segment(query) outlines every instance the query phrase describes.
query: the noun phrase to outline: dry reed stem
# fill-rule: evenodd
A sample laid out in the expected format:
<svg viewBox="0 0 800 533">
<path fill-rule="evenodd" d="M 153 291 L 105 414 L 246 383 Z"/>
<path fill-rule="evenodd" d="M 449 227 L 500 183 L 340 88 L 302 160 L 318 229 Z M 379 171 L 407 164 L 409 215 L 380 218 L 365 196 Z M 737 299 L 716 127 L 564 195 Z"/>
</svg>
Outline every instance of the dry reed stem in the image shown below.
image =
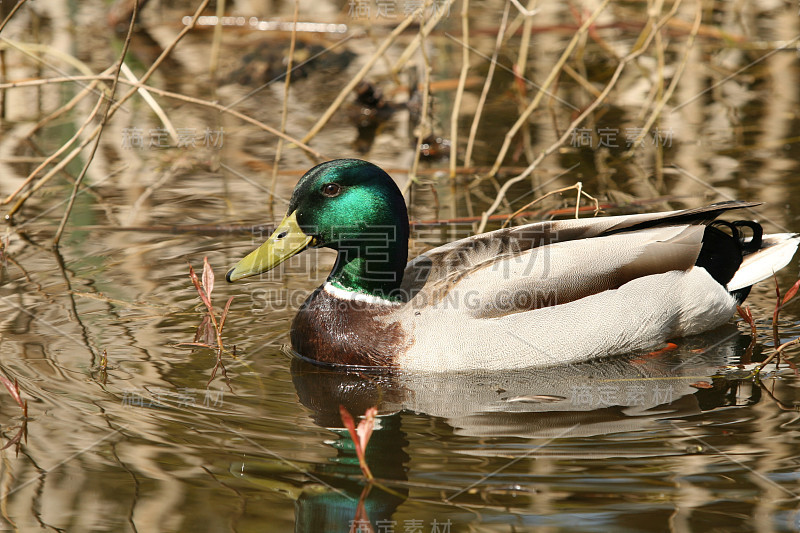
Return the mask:
<svg viewBox="0 0 800 533">
<path fill-rule="evenodd" d="M 505 46 L 512 37 L 516 36 L 524 22 L 525 17 L 522 14 L 518 13 L 513 17 L 509 16 L 509 21 L 507 25 L 506 34 L 503 40 L 502 44 Z"/>
<path fill-rule="evenodd" d="M 199 17 L 209 4 L 210 0 L 203 0 L 190 21 L 164 50 L 140 79 L 140 84 L 144 85 L 158 68 L 161 64 L 171 53 L 177 45 L 183 38 L 190 31 L 194 28 Z M 123 96 L 111 110 L 111 115 L 128 100 L 134 94 L 138 91 L 138 87 L 131 90 Z"/>
<path fill-rule="evenodd" d="M 540 164 L 542 160 L 553 152 L 565 142 L 575 128 L 603 102 L 616 84 L 625 66 L 646 50 L 656 34 L 674 14 L 681 2 L 677 0 L 671 10 L 652 28 L 645 27 L 636 46 L 620 61 L 611 78 L 602 92 L 568 127 L 560 138 L 539 154 L 535 160 L 519 175 L 505 182 L 501 188 L 491 206 L 483 212 L 481 222 L 476 233 L 484 232 L 489 215 L 493 214 L 505 197 L 508 190 L 516 183 L 526 178 Z M 501 159 L 495 161 L 495 167 Z M 494 175 L 490 171 L 490 176 Z M 506 140 L 510 137 L 506 136 Z"/>
<path fill-rule="evenodd" d="M 57 164 L 18 199 L 6 215 L 6 220 L 11 220 L 16 213 L 22 206 L 25 202 L 31 196 L 47 183 L 53 176 L 64 169 L 95 137 L 100 130 L 98 125 L 79 146 L 74 149 L 63 159 Z M 4 204 L 12 200 L 12 196 L 3 201 Z M 100 98 L 99 102 L 104 101 Z"/>
<path fill-rule="evenodd" d="M 507 24 L 509 9 L 509 5 L 507 4 L 503 14 L 501 25 L 498 31 L 495 47 L 490 63 L 489 69 L 485 80 L 474 117 L 471 126 L 464 161 L 464 165 L 467 167 L 471 166 L 471 161 L 474 144 L 483 110 L 485 105 L 493 78 L 499 52 L 503 39 Z M 463 44 L 465 49 L 468 45 L 465 40 Z"/>
<path fill-rule="evenodd" d="M 517 60 L 514 71 L 515 79 L 520 90 L 520 99 L 518 105 L 520 111 L 523 111 L 523 106 L 525 94 L 523 81 L 525 78 L 525 74 L 527 63 L 527 57 L 530 40 L 533 17 L 538 10 L 534 9 L 536 0 L 530 0 L 527 8 L 523 8 L 518 0 L 512 0 L 517 9 L 524 18 L 522 34 Z M 531 142 L 531 135 L 529 129 L 525 128 L 523 130 L 523 148 L 528 162 L 532 161 L 534 157 Z"/>
<path fill-rule="evenodd" d="M 491 177 L 496 175 L 503 161 L 513 139 L 516 134 L 529 117 L 538 106 L 541 100 L 555 80 L 560 74 L 561 68 L 571 54 L 582 35 L 586 33 L 588 29 L 608 4 L 610 0 L 603 0 L 588 19 L 583 23 L 570 41 L 562 54 L 551 70 L 544 82 L 540 86 L 536 95 L 532 101 L 520 116 L 512 127 L 506 134 L 503 144 L 492 168 L 489 173 Z"/>
<path fill-rule="evenodd" d="M 74 143 L 81 135 L 86 128 L 92 121 L 98 112 L 105 97 L 100 97 L 88 117 L 72 137 L 68 140 L 55 152 L 49 156 L 33 170 L 18 188 L 2 201 L 1 205 L 6 205 L 15 198 L 17 194 L 34 180 L 39 173 L 56 159 Z M 29 193 L 35 192 L 39 187 L 45 183 L 62 168 L 67 165 L 59 164 L 42 177 L 33 191 L 29 191 Z M 12 211 L 9 216 L 13 215 Z"/>
<path fill-rule="evenodd" d="M 402 86 L 402 82 L 397 73 L 392 72 L 391 67 L 392 69 L 391 59 L 385 54 L 381 57 L 386 72 L 388 72 L 392 82 L 398 87 Z M 370 41 L 371 45 L 376 48 L 379 46 L 378 40 L 375 35 L 374 31 L 377 26 L 371 26 L 364 34 Z"/>
<path fill-rule="evenodd" d="M 525 205 L 507 217 L 501 226 L 501 228 L 507 227 L 511 220 L 518 216 L 518 215 L 537 203 L 553 195 L 565 192 L 569 190 L 577 190 L 576 204 L 575 209 L 575 218 L 579 218 L 581 196 L 584 196 L 595 203 L 595 215 L 599 214 L 600 208 L 599 201 L 594 197 L 583 191 L 583 187 L 582 182 L 579 181 L 572 185 L 549 192 Z"/>
<path fill-rule="evenodd" d="M 528 4 L 527 8 L 524 8 L 518 0 L 511 0 L 511 1 L 521 14 L 527 19 L 531 17 L 538 11 L 534 9 L 535 3 L 536 5 L 536 0 L 530 0 Z"/>
<path fill-rule="evenodd" d="M 180 94 L 147 85 L 141 81 L 136 82 L 120 79 L 119 83 L 139 88 L 144 88 L 150 92 L 164 97 L 178 100 L 213 109 L 230 115 L 255 126 L 286 141 L 295 145 L 317 159 L 325 159 L 324 155 L 299 140 L 255 119 L 215 102 Z M 88 80 L 112 81 L 112 76 L 79 76 L 75 77 L 64 77 L 32 80 L 21 82 L 14 82 L 6 84 L 0 84 L 0 89 L 36 86 L 52 83 L 61 83 Z M 0 204 L 4 204 L 11 200 L 6 200 Z"/>
<path fill-rule="evenodd" d="M 145 85 L 141 82 L 136 84 L 120 79 L 120 83 L 128 84 L 137 87 L 145 87 L 151 92 L 165 97 L 183 101 L 206 107 L 211 108 L 238 118 L 286 141 L 293 144 L 318 160 L 325 159 L 324 155 L 301 141 L 270 126 L 239 112 L 217 103 L 168 91 Z"/>
<path fill-rule="evenodd" d="M 27 0 L 19 0 L 14 6 L 4 20 L 0 24 L 0 33 L 4 29 L 7 24 L 18 10 L 25 4 Z"/>
<path fill-rule="evenodd" d="M 758 374 L 762 371 L 764 367 L 768 364 L 774 359 L 781 356 L 785 350 L 792 346 L 800 344 L 800 337 L 798 337 L 780 345 L 767 359 L 760 364 L 755 373 Z"/>
<path fill-rule="evenodd" d="M 423 139 L 424 139 L 429 118 L 430 80 L 430 76 L 432 69 L 425 48 L 425 41 L 423 37 L 419 48 L 424 65 L 422 112 L 418 127 L 418 132 L 414 159 L 408 176 L 408 180 L 403 190 L 404 196 L 408 191 L 412 184 L 416 179 L 416 173 L 418 168 L 421 155 L 421 148 Z"/>
<path fill-rule="evenodd" d="M 32 137 L 34 133 L 41 129 L 47 124 L 52 121 L 71 111 L 72 109 L 92 92 L 93 92 L 101 80 L 96 78 L 94 79 L 64 105 L 60 107 L 39 121 L 28 134 L 28 137 Z M 113 71 L 113 65 L 101 73 L 100 76 L 107 76 L 111 78 L 109 74 Z"/>
<path fill-rule="evenodd" d="M 538 10 L 534 9 L 537 0 L 529 0 L 527 8 L 523 8 L 517 0 L 512 1 L 524 18 L 522 34 L 516 66 L 520 77 L 524 77 L 527 64 L 527 56 L 530 43 L 531 30 L 534 16 Z"/>
<path fill-rule="evenodd" d="M 318 159 L 325 159 L 324 155 L 298 140 L 279 131 L 259 121 L 215 102 L 211 102 L 155 88 L 138 83 L 134 83 L 120 79 L 119 83 L 141 87 L 147 87 L 149 91 L 165 97 L 179 100 L 214 109 L 229 114 L 286 140 Z M 28 191 L 23 195 L 7 214 L 7 217 L 12 217 L 30 196 L 40 189 L 51 178 L 69 164 L 98 133 L 99 127 L 90 133 L 89 137 L 62 160 L 44 176 Z M 19 194 L 20 190 L 18 190 L 1 202 L 0 205 L 4 205 L 10 202 Z M 80 130 L 76 135 L 80 134 L 84 130 Z M 83 128 L 89 125 L 87 121 Z"/>
<path fill-rule="evenodd" d="M 179 140 L 178 134 L 174 126 L 164 111 L 160 106 L 145 88 L 143 87 L 136 89 L 142 98 L 150 107 L 162 123 L 170 135 L 173 142 L 177 144 Z M 123 61 L 121 72 L 130 82 L 137 83 L 139 81 L 127 65 Z"/>
<path fill-rule="evenodd" d="M 647 95 L 644 100 L 644 104 L 640 108 L 636 116 L 636 120 L 644 120 L 654 101 L 663 95 L 664 79 L 664 70 L 665 64 L 663 38 L 660 31 L 655 37 L 655 54 L 657 62 L 657 82 L 653 83 Z M 654 8 L 648 11 L 648 23 L 651 24 L 658 18 Z"/>
<path fill-rule="evenodd" d="M 113 76 L 109 74 L 113 70 L 113 66 L 107 69 L 100 74 L 69 76 L 47 78 L 10 82 L 0 84 L 0 89 L 9 89 L 25 87 L 33 87 L 56 83 L 91 81 L 97 82 L 102 81 L 113 81 Z"/>
<path fill-rule="evenodd" d="M 47 44 L 31 43 L 21 43 L 0 37 L 0 42 L 24 55 L 29 57 L 39 63 L 42 63 L 49 67 L 51 66 L 33 52 L 45 53 L 65 62 L 85 75 L 92 75 L 93 71 L 87 64 L 59 49 Z M 0 51 L 5 47 L 0 46 Z"/>
<path fill-rule="evenodd" d="M 445 13 L 449 13 L 450 8 L 454 0 L 446 0 L 445 3 L 437 8 L 438 10 L 434 16 L 429 19 L 426 23 L 422 25 L 418 33 L 401 54 L 399 59 L 395 63 L 392 69 L 393 74 L 399 72 L 413 55 L 421 43 L 424 38 L 428 36 L 433 29 L 439 22 Z M 436 4 L 434 0 L 426 0 L 420 8 L 424 17 L 424 9 Z M 416 12 L 410 16 L 415 17 Z"/>
<path fill-rule="evenodd" d="M 84 178 L 99 146 L 103 130 L 109 118 L 113 100 L 118 84 L 119 79 L 127 52 L 132 38 L 136 19 L 139 9 L 139 0 L 133 0 L 134 2 L 131 20 L 115 72 L 114 79 L 109 94 L 108 104 L 103 114 L 94 143 L 81 171 L 74 184 L 73 189 L 63 216 L 53 240 L 53 245 L 57 246 L 62 235 L 79 190 L 80 185 Z"/>
<path fill-rule="evenodd" d="M 450 179 L 456 178 L 456 173 L 458 146 L 458 119 L 469 67 L 469 0 L 463 0 L 461 16 L 462 28 L 462 64 L 452 110 L 450 127 L 451 135 L 451 145 L 449 157 Z M 469 164 L 465 158 L 465 164 Z"/>
<path fill-rule="evenodd" d="M 622 157 L 630 157 L 635 150 L 635 148 L 643 139 L 655 121 L 674 92 L 685 68 L 702 20 L 702 8 L 698 3 L 696 17 L 690 33 L 686 43 L 686 49 L 678 66 L 666 91 L 661 97 L 630 148 Z"/>
<path fill-rule="evenodd" d="M 641 114 L 636 118 L 640 121 L 645 118 L 648 110 L 652 106 L 654 101 L 662 99 L 664 95 L 665 73 L 665 50 L 664 41 L 661 30 L 655 35 L 655 54 L 657 62 L 657 81 L 648 95 L 648 99 L 641 110 Z M 651 184 L 650 180 L 646 179 L 642 180 L 644 184 L 648 185 L 651 190 L 660 191 L 663 189 L 664 168 L 663 170 L 664 158 L 663 147 L 658 143 L 655 148 L 654 153 L 654 168 L 653 170 L 655 183 Z M 662 7 L 659 1 L 659 9 Z M 652 95 L 652 100 L 649 99 Z"/>
<path fill-rule="evenodd" d="M 413 21 L 416 16 L 423 11 L 427 3 L 412 13 L 396 27 L 373 54 L 367 62 L 349 82 L 345 85 L 331 104 L 303 138 L 302 143 L 308 143 L 324 127 L 333 115 L 358 84 L 366 75 L 378 60 L 382 56 L 395 40 Z"/>
<path fill-rule="evenodd" d="M 216 79 L 216 74 L 221 46 L 223 25 L 221 23 L 222 18 L 225 14 L 226 0 L 216 0 L 216 10 L 215 14 L 217 18 L 217 23 L 214 28 L 213 37 L 211 47 L 209 63 L 209 74 L 212 79 Z"/>
<path fill-rule="evenodd" d="M 294 4 L 293 23 L 284 84 L 284 92 L 280 131 L 285 134 L 288 114 L 288 103 L 290 86 L 297 32 L 297 25 L 299 14 L 299 1 L 295 0 Z M 272 170 L 271 184 L 268 202 L 270 209 L 274 209 L 274 202 L 275 198 L 274 193 L 277 185 L 278 171 L 283 144 L 283 139 L 279 138 L 277 143 L 275 157 Z"/>
<path fill-rule="evenodd" d="M 127 83 L 135 86 L 116 102 L 108 108 L 105 114 L 105 121 L 109 120 L 118 109 L 132 96 L 137 93 L 139 87 L 143 87 L 147 81 L 180 41 L 195 25 L 198 19 L 211 0 L 204 0 L 195 12 L 191 20 L 173 41 L 170 45 L 166 47 L 137 84 Z M 105 122 L 103 122 L 92 131 L 87 139 L 56 166 L 47 176 L 52 177 L 56 171 L 65 166 L 75 158 L 86 145 L 99 135 Z M 43 178 L 17 202 L 7 214 L 7 218 L 12 217 L 30 196 L 43 185 Z M 3 204 L 10 202 L 19 191 L 5 200 Z M 117 73 L 113 80 L 115 84 L 121 82 Z"/>
<path fill-rule="evenodd" d="M 594 86 L 580 73 L 574 70 L 569 64 L 565 63 L 563 66 L 563 71 L 567 74 L 575 81 L 585 90 L 597 98 L 602 92 Z"/>
</svg>

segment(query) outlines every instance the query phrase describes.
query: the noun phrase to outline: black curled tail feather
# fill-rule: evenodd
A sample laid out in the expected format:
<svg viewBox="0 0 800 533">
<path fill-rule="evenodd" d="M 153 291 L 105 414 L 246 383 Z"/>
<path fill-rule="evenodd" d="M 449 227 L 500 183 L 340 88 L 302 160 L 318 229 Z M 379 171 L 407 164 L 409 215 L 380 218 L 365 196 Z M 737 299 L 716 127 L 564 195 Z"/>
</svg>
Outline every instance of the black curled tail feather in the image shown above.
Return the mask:
<svg viewBox="0 0 800 533">
<path fill-rule="evenodd" d="M 707 270 L 716 281 L 725 287 L 732 278 L 741 265 L 744 256 L 759 250 L 762 245 L 763 229 L 758 222 L 742 220 L 733 222 L 719 221 L 714 221 L 707 226 L 703 237 L 703 244 L 695 264 Z M 731 292 L 738 303 L 742 303 L 749 293 L 751 287 L 745 287 Z M 753 235 L 746 240 L 742 230 L 748 228 Z"/>
<path fill-rule="evenodd" d="M 745 220 L 731 222 L 732 227 L 736 229 L 738 234 L 736 237 L 742 246 L 743 254 L 746 255 L 753 253 L 761 249 L 763 240 L 763 227 L 758 222 Z M 750 228 L 752 234 L 750 241 L 746 241 L 740 230 L 738 229 L 744 227 Z"/>
</svg>

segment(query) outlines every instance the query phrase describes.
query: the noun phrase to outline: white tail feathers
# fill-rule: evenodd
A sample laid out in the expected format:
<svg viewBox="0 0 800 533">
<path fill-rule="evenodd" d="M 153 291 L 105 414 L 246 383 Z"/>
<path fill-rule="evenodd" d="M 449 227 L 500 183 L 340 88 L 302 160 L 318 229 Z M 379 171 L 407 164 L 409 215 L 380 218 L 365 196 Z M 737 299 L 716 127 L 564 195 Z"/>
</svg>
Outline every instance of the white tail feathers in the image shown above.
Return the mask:
<svg viewBox="0 0 800 533">
<path fill-rule="evenodd" d="M 800 242 L 800 235 L 792 233 L 781 233 L 764 235 L 761 249 L 744 257 L 742 264 L 727 285 L 728 291 L 732 291 L 750 286 L 759 281 L 768 278 L 788 264 L 794 255 Z"/>
</svg>

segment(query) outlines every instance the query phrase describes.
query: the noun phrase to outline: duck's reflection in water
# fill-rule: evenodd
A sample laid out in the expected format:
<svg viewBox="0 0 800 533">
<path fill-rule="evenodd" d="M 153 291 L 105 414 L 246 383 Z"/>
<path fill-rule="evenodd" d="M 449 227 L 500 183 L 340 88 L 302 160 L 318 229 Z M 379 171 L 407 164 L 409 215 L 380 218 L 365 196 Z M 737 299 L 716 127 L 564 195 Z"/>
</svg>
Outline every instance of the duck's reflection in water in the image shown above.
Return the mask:
<svg viewBox="0 0 800 533">
<path fill-rule="evenodd" d="M 401 372 L 374 373 L 321 367 L 298 359 L 292 361 L 292 377 L 301 403 L 310 410 L 315 423 L 334 432 L 339 438 L 328 442 L 337 449 L 337 455 L 329 464 L 314 465 L 310 473 L 316 479 L 313 490 L 307 488 L 296 493 L 296 531 L 347 531 L 358 525 L 359 517 L 367 516 L 372 525 L 391 523 L 392 515 L 409 493 L 407 438 L 401 427 L 401 413 L 423 415 L 445 420 L 456 435 L 477 438 L 473 446 L 458 452 L 476 456 L 596 458 L 669 454 L 668 449 L 624 446 L 563 446 L 568 440 L 650 430 L 670 419 L 689 417 L 717 407 L 758 401 L 760 389 L 741 377 L 747 373 L 734 368 L 750 339 L 732 327 L 716 331 L 712 337 L 682 340 L 679 349 L 652 354 L 634 355 L 559 367 L 500 372 L 417 374 Z M 379 483 L 391 488 L 391 493 L 375 487 L 366 495 L 353 445 L 340 419 L 339 405 L 358 416 L 369 407 L 378 406 L 379 422 L 367 448 L 367 461 Z M 486 438 L 506 438 L 502 446 L 493 446 Z M 508 446 L 508 437 L 524 438 L 518 446 Z"/>
</svg>

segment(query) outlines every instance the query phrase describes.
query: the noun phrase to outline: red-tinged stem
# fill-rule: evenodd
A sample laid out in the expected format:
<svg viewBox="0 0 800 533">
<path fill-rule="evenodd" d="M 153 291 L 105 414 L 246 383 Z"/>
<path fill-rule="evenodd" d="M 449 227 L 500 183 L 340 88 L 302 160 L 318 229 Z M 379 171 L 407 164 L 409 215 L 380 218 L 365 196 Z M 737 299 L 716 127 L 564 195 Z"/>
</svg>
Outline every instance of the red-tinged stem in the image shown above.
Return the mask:
<svg viewBox="0 0 800 533">
<path fill-rule="evenodd" d="M 776 354 L 778 354 L 778 358 L 776 362 L 776 368 L 780 363 L 780 352 L 777 351 L 777 347 L 780 345 L 780 341 L 778 329 L 778 321 L 781 305 L 781 294 L 778 282 L 777 275 L 774 275 L 776 295 L 776 302 L 773 314 L 772 328 L 773 330 L 773 341 L 776 348 Z"/>
<path fill-rule="evenodd" d="M 751 332 L 751 339 L 742 360 L 742 364 L 750 364 L 757 337 L 757 332 L 756 325 L 753 318 L 751 310 L 747 307 L 737 306 L 737 311 L 742 319 L 749 324 Z"/>
<path fill-rule="evenodd" d="M 800 344 L 800 336 L 779 346 L 759 367 L 755 373 L 758 373 L 768 364 L 776 357 L 780 357 L 780 354 L 786 349 L 793 345 Z"/>
<path fill-rule="evenodd" d="M 215 349 L 216 347 L 212 345 L 206 343 L 196 342 L 185 342 L 183 343 L 177 343 L 176 346 L 188 346 L 201 347 L 211 349 Z"/>
<path fill-rule="evenodd" d="M 792 287 L 788 290 L 783 299 L 782 306 L 784 306 L 797 294 L 800 289 L 800 279 L 798 279 Z"/>
<path fill-rule="evenodd" d="M 354 444 L 356 453 L 359 461 L 360 467 L 367 480 L 372 481 L 374 478 L 366 461 L 365 450 L 362 448 L 360 440 L 355 427 L 354 419 L 343 405 L 340 405 L 340 416 Z"/>
<path fill-rule="evenodd" d="M 231 296 L 228 300 L 223 310 L 220 320 L 219 329 L 221 334 L 222 331 L 229 311 L 230 306 L 235 296 Z"/>
<path fill-rule="evenodd" d="M 11 396 L 15 401 L 22 409 L 23 403 L 20 396 L 18 383 L 16 378 L 13 383 L 8 379 L 1 375 L 0 376 L 0 380 L 6 388 Z"/>
<path fill-rule="evenodd" d="M 350 531 L 350 533 L 360 533 L 368 531 L 372 533 L 374 532 L 366 510 L 366 499 L 372 488 L 372 484 L 370 483 L 364 487 L 360 496 L 355 515 Z"/>
<path fill-rule="evenodd" d="M 217 321 L 210 298 L 210 297 L 202 286 L 191 264 L 189 265 L 190 271 L 190 277 L 201 298 L 201 299 L 206 306 L 210 317 L 214 326 L 218 348 L 221 353 L 224 349 L 221 336 L 221 329 Z"/>
</svg>

